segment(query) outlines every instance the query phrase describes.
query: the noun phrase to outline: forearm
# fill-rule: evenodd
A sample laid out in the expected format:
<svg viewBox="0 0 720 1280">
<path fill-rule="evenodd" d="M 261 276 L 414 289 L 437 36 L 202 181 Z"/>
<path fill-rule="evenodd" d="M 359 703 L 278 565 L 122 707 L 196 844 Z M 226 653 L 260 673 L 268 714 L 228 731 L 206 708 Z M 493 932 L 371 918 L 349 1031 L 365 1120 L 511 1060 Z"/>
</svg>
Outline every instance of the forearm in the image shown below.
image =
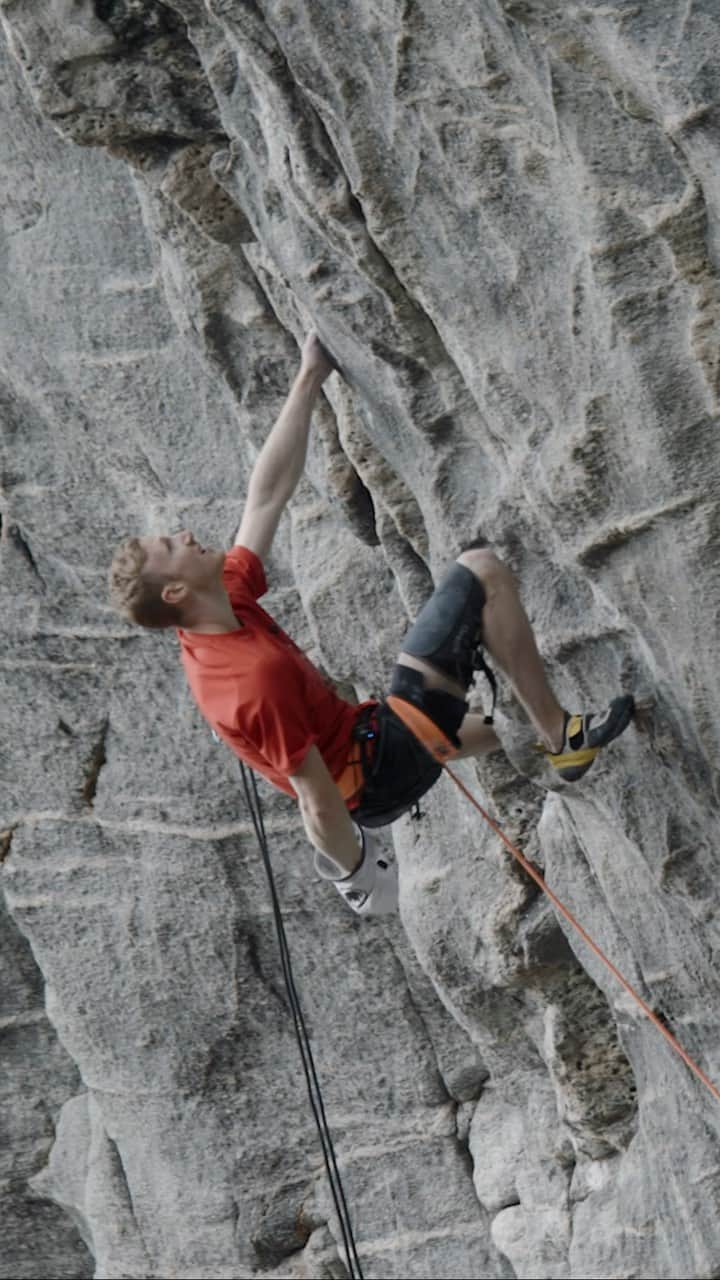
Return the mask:
<svg viewBox="0 0 720 1280">
<path fill-rule="evenodd" d="M 311 808 L 300 803 L 300 809 L 307 836 L 314 847 L 338 864 L 341 874 L 350 874 L 357 866 L 360 859 L 360 847 L 355 829 L 341 796 L 338 791 L 338 805 L 320 811 Z"/>
<path fill-rule="evenodd" d="M 301 368 L 293 384 L 285 404 L 254 465 L 250 481 L 250 488 L 257 497 L 287 500 L 294 491 L 305 467 L 311 418 L 324 378 L 319 370 Z"/>
</svg>

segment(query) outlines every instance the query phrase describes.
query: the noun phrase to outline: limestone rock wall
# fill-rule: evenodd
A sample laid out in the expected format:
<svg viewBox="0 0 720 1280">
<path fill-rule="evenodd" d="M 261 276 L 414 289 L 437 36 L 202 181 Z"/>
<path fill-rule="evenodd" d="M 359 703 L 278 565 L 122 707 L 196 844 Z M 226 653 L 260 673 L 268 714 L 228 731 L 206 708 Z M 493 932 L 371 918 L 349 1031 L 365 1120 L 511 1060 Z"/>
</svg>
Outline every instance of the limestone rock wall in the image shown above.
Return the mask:
<svg viewBox="0 0 720 1280">
<path fill-rule="evenodd" d="M 346 1274 L 281 982 L 266 888 L 233 760 L 213 744 L 185 688 L 173 637 L 135 632 L 109 610 L 104 583 L 113 548 L 123 534 L 191 526 L 201 541 L 230 544 L 253 459 L 285 396 L 303 333 L 316 326 L 342 365 L 317 412 L 308 467 L 272 552 L 270 609 L 336 680 L 359 696 L 382 692 L 407 623 L 459 546 L 481 534 L 513 565 L 558 695 L 573 708 L 596 705 L 623 688 L 645 700 L 643 718 L 575 790 L 522 776 L 504 755 L 460 769 L 613 959 L 716 1081 L 720 1078 L 717 963 L 718 733 L 718 152 L 718 0 L 599 3 L 276 0 L 3 0 L 1 92 L 0 583 L 4 704 L 0 815 L 3 1103 L 1 1276 L 328 1277 Z M 309 873 L 310 856 L 292 804 L 265 788 L 267 823 L 290 940 L 366 1277 L 712 1277 L 720 1274 L 718 1106 L 537 892 L 446 779 L 425 802 L 422 823 L 402 820 L 391 830 L 401 870 L 401 918 L 359 923 Z M 505 689 L 500 708 L 511 739 L 523 717 Z"/>
</svg>

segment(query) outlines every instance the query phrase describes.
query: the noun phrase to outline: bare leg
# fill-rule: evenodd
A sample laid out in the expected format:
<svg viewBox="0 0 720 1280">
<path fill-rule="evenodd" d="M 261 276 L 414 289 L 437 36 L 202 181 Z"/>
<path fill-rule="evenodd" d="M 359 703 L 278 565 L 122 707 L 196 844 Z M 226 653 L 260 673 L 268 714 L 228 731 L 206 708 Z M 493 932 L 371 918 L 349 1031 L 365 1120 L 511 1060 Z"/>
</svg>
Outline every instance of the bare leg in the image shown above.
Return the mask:
<svg viewBox="0 0 720 1280">
<path fill-rule="evenodd" d="M 465 551 L 457 558 L 480 579 L 486 594 L 486 604 L 483 610 L 483 638 L 488 651 L 506 674 L 516 695 L 550 751 L 560 751 L 564 737 L 564 713 L 548 682 L 531 627 L 520 600 L 514 577 L 508 568 L 489 550 L 482 548 Z"/>
<path fill-rule="evenodd" d="M 461 744 L 461 748 L 454 758 L 458 759 L 488 754 L 501 748 L 500 744 L 494 729 L 486 723 L 483 715 L 474 713 L 468 713 L 463 720 L 458 733 Z"/>
<path fill-rule="evenodd" d="M 529 621 L 522 606 L 512 572 L 486 547 L 464 551 L 458 558 L 482 583 L 487 598 L 483 613 L 483 634 L 485 647 L 504 672 L 547 748 L 556 752 L 561 749 L 564 737 L 564 712 L 549 685 Z M 467 715 L 458 734 L 463 745 L 461 755 L 476 755 L 499 749 L 499 741 L 491 728 L 483 724 L 480 716 Z M 424 673 L 426 687 L 442 689 L 464 698 L 466 690 L 429 663 L 403 652 L 397 661 Z"/>
</svg>

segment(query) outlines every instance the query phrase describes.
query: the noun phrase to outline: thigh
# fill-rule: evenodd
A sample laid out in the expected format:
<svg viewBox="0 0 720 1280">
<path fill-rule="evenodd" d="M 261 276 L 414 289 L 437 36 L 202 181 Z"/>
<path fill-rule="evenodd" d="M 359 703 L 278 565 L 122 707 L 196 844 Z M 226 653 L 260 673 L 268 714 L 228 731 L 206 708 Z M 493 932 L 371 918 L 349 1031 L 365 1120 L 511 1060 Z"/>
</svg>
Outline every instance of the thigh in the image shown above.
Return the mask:
<svg viewBox="0 0 720 1280">
<path fill-rule="evenodd" d="M 480 580 L 465 565 L 455 562 L 421 610 L 404 639 L 398 662 L 422 672 L 428 688 L 442 689 L 463 698 L 474 676 L 473 656 L 482 642 L 482 612 L 486 597 Z"/>
<path fill-rule="evenodd" d="M 459 759 L 478 756 L 502 749 L 499 740 L 493 727 L 487 723 L 484 715 L 480 713 L 468 713 L 463 720 L 458 732 L 458 736 L 461 746 L 454 759 Z"/>
<path fill-rule="evenodd" d="M 401 650 L 398 659 L 398 665 L 407 666 L 422 673 L 426 688 L 445 691 L 463 699 L 467 690 L 457 681 L 451 679 L 438 668 L 426 661 Z"/>
</svg>

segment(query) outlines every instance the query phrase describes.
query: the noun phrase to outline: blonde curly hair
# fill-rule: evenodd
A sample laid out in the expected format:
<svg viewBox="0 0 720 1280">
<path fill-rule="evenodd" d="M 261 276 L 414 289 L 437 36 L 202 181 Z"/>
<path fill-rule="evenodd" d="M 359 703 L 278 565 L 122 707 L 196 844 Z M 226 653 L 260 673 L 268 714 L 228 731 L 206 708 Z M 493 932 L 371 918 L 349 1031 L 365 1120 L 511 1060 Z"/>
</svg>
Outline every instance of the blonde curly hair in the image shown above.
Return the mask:
<svg viewBox="0 0 720 1280">
<path fill-rule="evenodd" d="M 179 607 L 167 603 L 162 599 L 161 590 L 169 579 L 161 574 L 150 574 L 145 569 L 147 554 L 138 537 L 130 537 L 122 542 L 114 554 L 109 573 L 109 587 L 111 603 L 130 620 L 146 628 L 162 629 L 182 626 L 182 615 Z"/>
</svg>

